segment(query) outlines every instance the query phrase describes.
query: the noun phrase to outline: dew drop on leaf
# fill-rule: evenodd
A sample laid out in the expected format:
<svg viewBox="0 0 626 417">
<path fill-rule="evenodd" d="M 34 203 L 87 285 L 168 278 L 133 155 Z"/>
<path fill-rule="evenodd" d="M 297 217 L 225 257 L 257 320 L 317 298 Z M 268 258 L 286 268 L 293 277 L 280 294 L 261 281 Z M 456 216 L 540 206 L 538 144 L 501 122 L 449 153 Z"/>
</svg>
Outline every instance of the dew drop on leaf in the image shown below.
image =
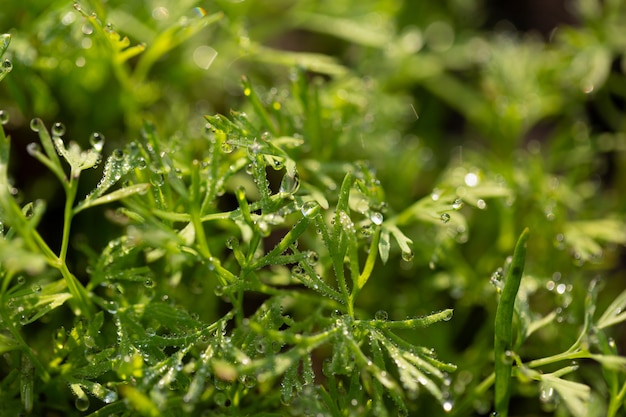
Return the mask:
<svg viewBox="0 0 626 417">
<path fill-rule="evenodd" d="M 43 125 L 43 122 L 38 118 L 33 118 L 30 122 L 30 126 L 31 130 L 35 132 L 39 132 Z"/>
<path fill-rule="evenodd" d="M 375 314 L 375 320 L 382 321 L 387 321 L 388 319 L 388 315 L 387 311 L 383 310 L 378 310 Z"/>
<path fill-rule="evenodd" d="M 102 151 L 104 145 L 105 139 L 104 135 L 98 132 L 93 132 L 90 136 L 89 140 L 91 145 L 94 149 L 95 151 L 100 152 Z"/>
<path fill-rule="evenodd" d="M 379 212 L 378 212 L 375 211 L 371 212 L 369 217 L 371 222 L 376 225 L 380 225 L 382 224 L 384 219 L 383 215 Z"/>
<path fill-rule="evenodd" d="M 299 189 L 300 183 L 298 172 L 294 172 L 292 176 L 287 173 L 285 174 L 282 179 L 279 190 L 280 193 L 293 194 Z"/>
<path fill-rule="evenodd" d="M 459 210 L 463 207 L 464 203 L 462 199 L 458 198 L 456 199 L 455 199 L 452 205 L 453 209 L 455 210 Z"/>
<path fill-rule="evenodd" d="M 442 223 L 444 223 L 444 224 L 449 222 L 451 218 L 450 214 L 446 213 L 442 213 L 440 217 Z"/>
<path fill-rule="evenodd" d="M 314 251 L 308 251 L 307 256 L 307 260 L 309 265 L 314 266 L 318 263 L 319 259 L 319 255 Z"/>
<path fill-rule="evenodd" d="M 238 247 L 239 246 L 239 242 L 237 238 L 233 236 L 227 238 L 226 243 L 225 243 L 227 248 L 232 250 L 233 249 Z"/>
<path fill-rule="evenodd" d="M 223 141 L 225 142 L 222 142 L 221 147 L 222 152 L 227 154 L 232 153 L 234 149 L 233 145 L 227 142 L 227 141 Z"/>
<path fill-rule="evenodd" d="M 9 122 L 9 113 L 4 110 L 0 110 L 0 124 L 5 125 Z"/>
<path fill-rule="evenodd" d="M 10 72 L 13 68 L 13 64 L 9 59 L 5 59 L 2 64 L 2 71 L 5 72 Z"/>
<path fill-rule="evenodd" d="M 445 400 L 442 404 L 442 406 L 443 410 L 447 413 L 451 412 L 454 406 L 454 404 L 452 400 Z"/>
<path fill-rule="evenodd" d="M 540 393 L 539 397 L 540 401 L 544 402 L 548 402 L 552 400 L 554 397 L 554 389 L 551 387 L 542 387 Z"/>
<path fill-rule="evenodd" d="M 115 160 L 120 161 L 124 158 L 124 151 L 120 149 L 115 149 L 112 154 L 112 156 Z"/>
<path fill-rule="evenodd" d="M 88 410 L 90 404 L 89 400 L 87 396 L 82 396 L 75 399 L 75 406 L 78 411 L 83 411 L 83 412 Z"/>
<path fill-rule="evenodd" d="M 66 129 L 64 125 L 62 123 L 58 122 L 52 126 L 52 127 L 51 131 L 54 136 L 58 136 L 59 137 L 64 135 L 66 131 Z"/>
<path fill-rule="evenodd" d="M 110 404 L 111 403 L 117 401 L 118 397 L 118 395 L 116 391 L 113 391 L 111 390 L 107 392 L 102 399 L 104 403 Z"/>
<path fill-rule="evenodd" d="M 403 260 L 406 262 L 410 262 L 413 260 L 414 256 L 414 255 L 413 251 L 409 250 L 407 251 L 403 251 L 401 255 Z"/>
<path fill-rule="evenodd" d="M 301 213 L 306 217 L 313 217 L 317 211 L 318 206 L 320 205 L 318 203 L 311 201 L 307 201 L 309 202 L 304 203 L 302 207 L 301 208 Z"/>
<path fill-rule="evenodd" d="M 274 170 L 279 170 L 283 169 L 284 165 L 284 161 L 280 158 L 275 158 L 273 161 L 273 163 L 271 165 Z"/>
<path fill-rule="evenodd" d="M 164 185 L 164 177 L 162 174 L 158 173 L 154 173 L 150 178 L 150 182 L 153 186 L 160 187 Z"/>
</svg>

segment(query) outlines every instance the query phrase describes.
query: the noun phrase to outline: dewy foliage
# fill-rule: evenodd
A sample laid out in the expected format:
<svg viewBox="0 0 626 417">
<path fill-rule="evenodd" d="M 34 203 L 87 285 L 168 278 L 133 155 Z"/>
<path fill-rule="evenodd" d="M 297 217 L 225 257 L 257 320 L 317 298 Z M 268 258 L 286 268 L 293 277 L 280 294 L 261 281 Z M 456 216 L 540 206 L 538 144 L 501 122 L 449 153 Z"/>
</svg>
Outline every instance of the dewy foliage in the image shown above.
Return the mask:
<svg viewBox="0 0 626 417">
<path fill-rule="evenodd" d="M 216 1 L 209 13 L 191 2 L 141 9 L 121 2 L 48 6 L 29 31 L 0 35 L 0 80 L 11 98 L 0 118 L 0 415 L 177 416 L 181 415 L 348 416 L 508 414 L 511 402 L 530 404 L 515 415 L 551 413 L 578 417 L 623 414 L 626 395 L 626 360 L 612 329 L 626 321 L 626 289 L 599 275 L 618 270 L 626 236 L 623 214 L 623 180 L 601 179 L 600 159 L 607 154 L 623 164 L 626 124 L 608 95 L 597 100 L 609 129 L 599 132 L 582 116 L 593 89 L 623 96 L 623 75 L 611 74 L 611 63 L 626 44 L 620 26 L 626 14 L 616 2 L 578 1 L 582 29 L 563 28 L 550 47 L 532 37 L 519 39 L 510 34 L 465 36 L 445 21 L 401 21 L 444 13 L 420 8 L 416 1 L 299 1 L 282 11 L 262 2 Z M 295 28 L 341 41 L 342 57 L 272 48 L 272 34 Z M 450 148 L 443 139 L 460 134 L 446 127 L 451 109 L 469 126 L 463 134 L 480 142 Z M 22 191 L 19 177 L 26 167 L 46 168 L 45 179 Z M 73 129 L 112 130 L 114 149 L 107 149 L 103 132 L 80 139 Z M 205 96 L 224 93 L 241 97 L 229 112 L 230 102 L 207 105 Z M 533 138 L 531 129 L 547 119 L 553 124 L 545 143 Z M 47 124 L 42 119 L 61 108 L 77 120 Z M 192 68 L 214 66 L 219 82 L 205 82 Z M 460 26 L 473 14 L 466 10 L 448 17 Z M 216 49 L 204 44 L 209 33 Z M 232 75 L 243 68 L 251 77 Z M 17 7 L 7 1 L 7 15 Z M 407 91 L 415 90 L 415 107 Z"/>
<path fill-rule="evenodd" d="M 355 301 L 372 273 L 377 256 L 388 258 L 389 245 L 380 243 L 381 232 L 399 237 L 406 252 L 410 241 L 394 226 L 386 225 L 381 210 L 383 192 L 374 172 L 363 163 L 345 163 L 340 169 L 347 174 L 335 185 L 328 167 L 318 164 L 314 170 L 298 165 L 291 155 L 304 140 L 266 131 L 268 126 L 254 124 L 245 114 L 233 112 L 230 119 L 219 115 L 207 117 L 204 152 L 186 166 L 171 158 L 152 126 L 145 124 L 143 140 L 114 151 L 105 163 L 102 180 L 83 200 L 74 205 L 79 174 L 100 162 L 101 141 L 92 141 L 92 147 L 84 152 L 76 143 L 63 144 L 64 127 L 55 124 L 51 135 L 38 118 L 30 125 L 39 135 L 42 146 L 29 145 L 29 153 L 49 168 L 62 183 L 67 197 L 63 230 L 69 230 L 73 215 L 92 206 L 123 200 L 126 207 L 120 213 L 128 223 L 128 234 L 110 242 L 101 255 L 93 256 L 88 285 L 84 287 L 66 267 L 67 236 L 57 256 L 36 231 L 42 214 L 41 203 L 21 209 L 12 196 L 6 174 L 10 141 L 0 135 L 1 204 L 6 232 L 3 239 L 6 254 L 12 241 L 14 264 L 4 262 L 3 283 L 5 302 L 2 319 L 10 324 L 3 339 L 3 351 L 15 353 L 9 360 L 20 361 L 20 378 L 6 384 L 6 401 L 12 389 L 22 389 L 21 401 L 26 412 L 33 410 L 35 384 L 65 384 L 76 397 L 76 409 L 89 409 L 88 393 L 105 404 L 99 414 L 133 410 L 145 415 L 175 414 L 214 407 L 240 409 L 254 406 L 249 394 L 276 390 L 266 405 L 274 410 L 276 400 L 326 412 L 343 408 L 339 402 L 347 389 L 362 412 L 386 412 L 385 396 L 389 395 L 400 410 L 407 410 L 406 399 L 425 389 L 444 405 L 449 396 L 444 383 L 455 366 L 437 359 L 432 349 L 414 345 L 395 334 L 394 329 L 417 329 L 452 318 L 452 309 L 392 322 L 383 311 L 369 318 L 355 312 Z M 214 323 L 207 323 L 164 298 L 156 298 L 155 285 L 167 285 L 154 269 L 164 263 L 172 281 L 181 279 L 180 272 L 167 267 L 187 265 L 232 308 Z M 68 301 L 78 318 L 66 335 L 62 327 L 54 334 L 53 361 L 44 364 L 22 339 L 19 326 L 27 326 Z M 42 273 L 47 263 L 63 276 L 32 287 L 24 287 L 22 271 Z M 238 184 L 233 191 L 237 207 L 221 212 L 217 204 L 231 184 Z M 263 301 L 251 315 L 244 314 L 245 300 L 252 293 Z M 320 374 L 315 377 L 316 349 L 329 349 Z M 269 173 L 282 175 L 277 192 L 272 191 Z M 323 178 L 335 193 L 322 193 L 318 188 Z M 219 231 L 232 234 L 225 240 L 210 237 Z M 315 382 L 323 376 L 333 382 L 325 388 Z M 244 79 L 245 95 L 257 94 Z M 117 335 L 115 344 L 105 340 L 108 331 Z M 257 108 L 266 121 L 274 119 L 261 107 Z M 121 188 L 108 192 L 112 185 L 125 178 Z M 70 166 L 69 175 L 64 171 L 59 155 Z M 29 257 L 43 258 L 36 268 Z M 300 310 L 306 303 L 311 311 Z M 21 257 L 22 250 L 33 255 Z"/>
</svg>

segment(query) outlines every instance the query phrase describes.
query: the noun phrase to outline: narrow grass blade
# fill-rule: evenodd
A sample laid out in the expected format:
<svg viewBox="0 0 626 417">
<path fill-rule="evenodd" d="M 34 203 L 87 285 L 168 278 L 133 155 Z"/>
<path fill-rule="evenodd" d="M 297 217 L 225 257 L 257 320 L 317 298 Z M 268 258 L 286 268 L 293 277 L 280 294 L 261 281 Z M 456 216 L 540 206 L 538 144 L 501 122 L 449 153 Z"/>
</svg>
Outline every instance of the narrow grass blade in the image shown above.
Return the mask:
<svg viewBox="0 0 626 417">
<path fill-rule="evenodd" d="M 512 324 L 515 300 L 518 292 L 524 268 L 526 252 L 526 246 L 530 231 L 526 227 L 519 238 L 514 251 L 513 258 L 500 298 L 496 313 L 495 324 L 494 352 L 495 368 L 495 409 L 499 417 L 507 417 L 510 392 L 512 363 L 510 356 L 510 350 L 512 346 Z"/>
</svg>

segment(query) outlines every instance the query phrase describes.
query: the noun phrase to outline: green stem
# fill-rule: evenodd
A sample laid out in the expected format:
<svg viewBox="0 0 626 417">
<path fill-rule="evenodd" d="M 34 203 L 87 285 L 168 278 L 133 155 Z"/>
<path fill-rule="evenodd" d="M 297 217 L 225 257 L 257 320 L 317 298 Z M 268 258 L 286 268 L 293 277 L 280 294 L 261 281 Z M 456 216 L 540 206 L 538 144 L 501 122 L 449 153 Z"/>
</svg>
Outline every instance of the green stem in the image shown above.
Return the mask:
<svg viewBox="0 0 626 417">
<path fill-rule="evenodd" d="M 611 397 L 609 405 L 607 412 L 607 417 L 612 417 L 616 416 L 619 409 L 622 405 L 626 394 L 626 384 L 624 384 L 621 389 L 619 393 L 615 396 Z"/>
<path fill-rule="evenodd" d="M 354 309 L 345 277 L 344 266 L 344 258 L 349 244 L 347 236 L 343 235 L 341 239 L 337 253 L 332 255 L 333 264 L 338 284 L 343 298 L 346 302 L 347 306 L 347 312 L 350 317 L 354 318 Z"/>
<path fill-rule="evenodd" d="M 87 290 L 69 270 L 65 262 L 62 262 L 59 269 L 74 300 L 81 314 L 84 314 L 87 319 L 90 320 L 93 314 L 91 301 Z"/>
<path fill-rule="evenodd" d="M 73 206 L 77 192 L 78 179 L 79 173 L 72 172 L 68 187 L 66 187 L 66 198 L 64 212 L 62 242 L 58 260 L 63 264 L 65 264 L 69 243 L 72 218 L 73 218 Z"/>
<path fill-rule="evenodd" d="M 571 351 L 567 351 L 562 353 L 539 359 L 531 361 L 526 364 L 529 368 L 536 368 L 561 361 L 579 359 L 590 358 L 590 354 L 588 351 L 582 350 Z"/>
</svg>

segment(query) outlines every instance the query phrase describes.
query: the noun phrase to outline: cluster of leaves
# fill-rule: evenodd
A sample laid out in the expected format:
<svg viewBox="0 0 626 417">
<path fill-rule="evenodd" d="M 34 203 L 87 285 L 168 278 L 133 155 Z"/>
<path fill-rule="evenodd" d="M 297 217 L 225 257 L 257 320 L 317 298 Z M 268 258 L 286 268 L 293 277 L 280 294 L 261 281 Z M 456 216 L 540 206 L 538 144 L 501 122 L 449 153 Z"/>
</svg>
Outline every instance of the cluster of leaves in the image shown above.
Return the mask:
<svg viewBox="0 0 626 417">
<path fill-rule="evenodd" d="M 66 199 L 63 246 L 57 256 L 37 232 L 43 204 L 21 209 L 11 194 L 6 175 L 10 140 L 2 135 L 3 192 L 2 196 L 3 222 L 9 227 L 3 241 L 3 255 L 16 260 L 3 269 L 4 298 L 3 321 L 9 323 L 3 345 L 18 378 L 6 377 L 3 393 L 6 401 L 15 401 L 17 391 L 27 413 L 35 408 L 35 381 L 70 386 L 80 412 L 90 408 L 86 391 L 106 404 L 98 413 L 114 413 L 129 409 L 147 415 L 232 407 L 242 410 L 258 406 L 248 394 L 271 391 L 278 377 L 283 387 L 266 396 L 269 410 L 290 402 L 307 386 L 315 386 L 314 350 L 328 346 L 330 352 L 323 365 L 324 376 L 333 382 L 330 395 L 323 388 L 305 397 L 320 413 L 343 409 L 339 392 L 367 386 L 349 399 L 363 411 L 387 412 L 384 394 L 389 393 L 401 410 L 406 410 L 405 394 L 416 395 L 423 387 L 446 405 L 447 394 L 440 386 L 454 366 L 437 360 L 432 350 L 411 344 L 394 334 L 393 329 L 416 329 L 452 317 L 452 310 L 391 322 L 383 311 L 368 320 L 355 312 L 355 300 L 371 275 L 377 257 L 389 258 L 389 235 L 395 236 L 406 253 L 410 242 L 394 225 L 386 225 L 380 209 L 382 190 L 372 171 L 363 164 L 343 164 L 340 170 L 320 164 L 313 170 L 296 164 L 289 151 L 304 141 L 277 132 L 276 137 L 251 123 L 243 113 L 232 113 L 232 121 L 221 116 L 208 117 L 205 152 L 191 162 L 174 160 L 175 149 L 164 149 L 153 126 L 145 125 L 143 142 L 133 142 L 107 159 L 102 180 L 84 200 L 74 205 L 79 174 L 99 163 L 103 137 L 94 133 L 92 148 L 83 152 L 76 143 L 64 144 L 62 125 L 54 125 L 51 136 L 38 118 L 30 126 L 38 133 L 43 147 L 29 145 L 29 153 L 49 168 L 64 185 Z M 86 208 L 123 199 L 124 207 L 117 213 L 127 225 L 127 234 L 110 242 L 103 252 L 91 257 L 90 278 L 85 288 L 69 270 L 65 261 L 71 219 Z M 233 307 L 224 316 L 209 324 L 171 302 L 154 287 L 178 282 L 185 268 L 191 268 L 198 285 L 209 288 Z M 44 363 L 21 336 L 21 329 L 68 302 L 78 318 L 66 336 L 63 327 L 56 332 L 50 362 Z M 61 278 L 34 279 L 25 289 L 22 270 L 41 275 L 48 265 L 60 271 Z M 249 316 L 244 315 L 245 299 L 251 293 L 261 296 L 261 305 Z M 226 192 L 234 196 L 237 208 L 220 212 L 218 204 Z M 318 190 L 322 180 L 338 190 L 335 198 Z M 314 315 L 300 310 L 301 301 L 313 298 Z M 275 192 L 268 169 L 283 175 Z M 69 175 L 64 171 L 58 154 L 70 165 Z M 110 192 L 111 185 L 124 180 L 123 187 Z M 247 96 L 256 94 L 247 82 L 244 87 Z M 334 177 L 347 171 L 339 187 Z M 362 252 L 368 253 L 363 266 L 359 260 Z M 106 338 L 114 331 L 116 343 Z M 271 119 L 260 107 L 259 114 Z"/>
<path fill-rule="evenodd" d="M 577 416 L 619 416 L 626 396 L 626 365 L 614 327 L 626 321 L 626 291 L 612 280 L 626 240 L 623 206 L 624 119 L 619 110 L 623 70 L 614 70 L 625 41 L 619 28 L 626 18 L 621 2 L 577 1 L 580 27 L 560 27 L 548 42 L 513 32 L 480 32 L 477 9 L 451 1 L 416 14 L 410 1 L 297 1 L 281 10 L 262 2 L 215 1 L 208 13 L 193 2 L 142 8 L 123 4 L 51 5 L 28 41 L 19 30 L 2 36 L 0 80 L 14 98 L 0 114 L 0 354 L 0 399 L 10 412 L 110 415 L 367 415 L 506 414 L 513 401 L 535 397 L 517 414 L 543 412 Z M 122 138 L 103 163 L 104 133 L 91 133 L 87 145 L 66 140 L 65 126 L 57 122 L 48 130 L 38 117 L 29 122 L 40 141 L 23 147 L 55 176 L 64 198 L 58 213 L 47 207 L 49 202 L 19 191 L 10 175 L 29 116 L 58 117 L 69 122 L 73 138 L 97 128 Z M 317 35 L 325 54 L 271 48 L 302 32 Z M 82 191 L 100 163 L 103 175 L 95 187 Z M 465 122 L 463 127 L 449 128 L 450 111 Z M 58 237 L 49 235 L 49 223 L 62 224 Z M 518 233 L 529 225 L 511 259 Z M 226 110 L 242 97 L 241 111 Z M 602 170 L 607 160 L 614 161 L 612 170 Z M 526 263 L 521 247 L 528 240 Z M 5 129 L 19 140 L 11 144 Z M 211 48 L 201 41 L 210 34 Z"/>
</svg>

